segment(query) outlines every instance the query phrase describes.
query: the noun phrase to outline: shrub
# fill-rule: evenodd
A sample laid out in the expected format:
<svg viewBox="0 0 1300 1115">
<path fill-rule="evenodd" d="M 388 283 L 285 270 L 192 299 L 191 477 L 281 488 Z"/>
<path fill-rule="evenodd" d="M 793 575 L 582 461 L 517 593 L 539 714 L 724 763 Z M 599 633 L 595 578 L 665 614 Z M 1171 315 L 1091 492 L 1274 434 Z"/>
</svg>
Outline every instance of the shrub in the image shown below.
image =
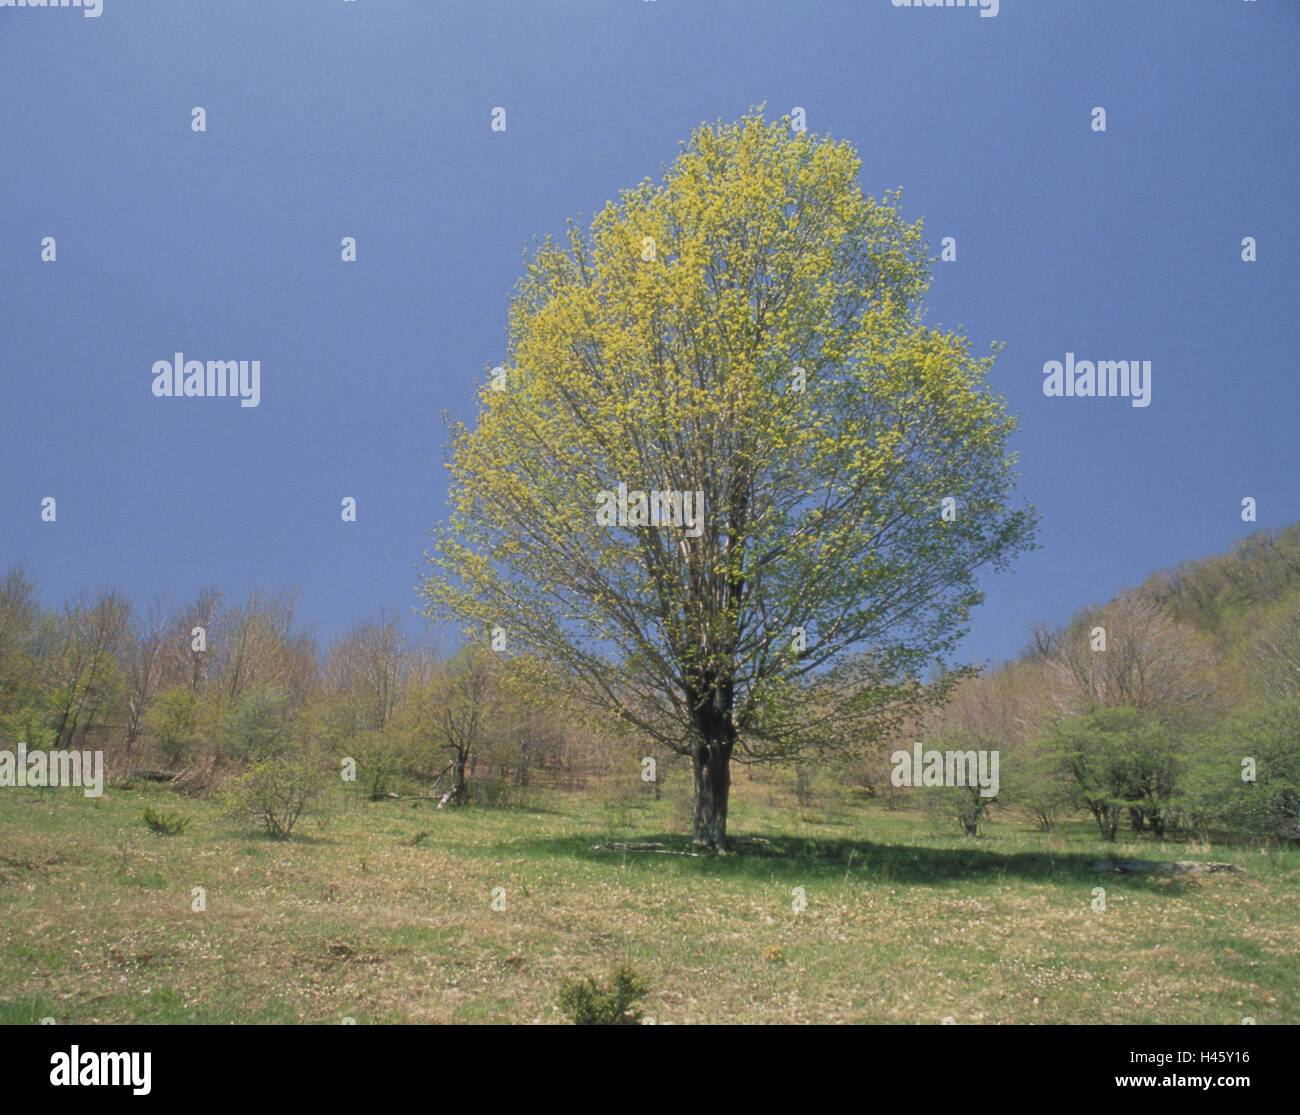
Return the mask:
<svg viewBox="0 0 1300 1115">
<path fill-rule="evenodd" d="M 375 802 L 387 798 L 408 772 L 410 761 L 407 744 L 400 734 L 389 730 L 365 730 L 356 732 L 335 744 L 336 751 L 356 759 L 359 777 L 369 799 Z"/>
<path fill-rule="evenodd" d="M 326 785 L 326 780 L 318 765 L 309 759 L 290 760 L 280 756 L 255 762 L 243 775 L 233 781 L 227 791 L 228 816 L 239 821 L 261 824 L 273 839 L 288 839 L 296 823 L 302 815 L 321 815 L 318 805 Z"/>
<path fill-rule="evenodd" d="M 984 797 L 978 786 L 939 786 L 922 788 L 916 792 L 932 829 L 936 833 L 960 832 L 964 837 L 978 837 L 982 826 L 989 821 L 989 809 L 996 799 Z"/>
<path fill-rule="evenodd" d="M 630 966 L 625 964 L 614 970 L 609 986 L 601 987 L 589 976 L 577 981 L 563 981 L 559 997 L 559 1008 L 577 1025 L 633 1025 L 641 1023 L 642 1013 L 634 1008 L 634 1004 L 648 993 L 648 988 L 641 978 Z"/>
<path fill-rule="evenodd" d="M 999 773 L 992 765 L 993 758 L 1000 761 L 1001 745 L 999 739 L 958 727 L 940 731 L 925 742 L 925 750 L 939 753 L 943 761 L 944 785 L 925 785 L 920 771 L 912 770 L 913 785 L 919 787 L 918 798 L 935 831 L 945 831 L 954 825 L 965 837 L 979 837 L 981 825 L 988 821 L 989 810 L 1001 792 Z M 989 782 L 988 791 L 998 791 L 992 796 L 986 796 L 986 789 L 978 783 L 982 777 Z M 993 754 L 986 769 L 983 755 L 986 751 Z"/>
<path fill-rule="evenodd" d="M 146 806 L 143 812 L 143 819 L 150 830 L 156 834 L 170 836 L 183 833 L 190 822 L 177 814 L 164 812 L 157 812 L 150 806 Z"/>
<path fill-rule="evenodd" d="M 1292 700 L 1240 715 L 1198 739 L 1184 801 L 1183 827 L 1203 840 L 1211 834 L 1243 840 L 1300 840 L 1300 700 Z M 1242 780 L 1244 758 L 1253 759 L 1257 768 L 1255 781 Z"/>
<path fill-rule="evenodd" d="M 184 763 L 197 739 L 198 697 L 192 690 L 185 686 L 175 686 L 160 693 L 146 715 L 146 726 L 152 735 L 168 769 L 175 769 Z"/>
<path fill-rule="evenodd" d="M 276 687 L 265 686 L 255 688 L 243 695 L 224 717 L 221 727 L 221 739 L 224 749 L 236 758 L 254 763 L 283 754 L 287 750 L 291 737 L 292 718 L 287 695 Z"/>
<path fill-rule="evenodd" d="M 1075 807 L 1077 794 L 1068 774 L 1062 767 L 1058 758 L 1044 747 L 1033 744 L 1016 748 L 1004 768 L 1012 774 L 1010 779 L 1002 784 L 997 803 L 1023 812 L 1029 816 L 1038 830 L 1044 833 L 1054 832 L 1061 817 Z"/>
<path fill-rule="evenodd" d="M 1121 817 L 1127 809 L 1137 832 L 1148 828 L 1162 839 L 1168 819 L 1176 807 L 1176 781 L 1185 760 L 1179 740 L 1150 713 L 1134 707 L 1101 708 L 1057 722 L 1046 733 L 1045 744 L 1053 762 L 1069 777 L 1076 805 L 1088 810 L 1096 821 L 1101 838 L 1112 843 Z"/>
</svg>

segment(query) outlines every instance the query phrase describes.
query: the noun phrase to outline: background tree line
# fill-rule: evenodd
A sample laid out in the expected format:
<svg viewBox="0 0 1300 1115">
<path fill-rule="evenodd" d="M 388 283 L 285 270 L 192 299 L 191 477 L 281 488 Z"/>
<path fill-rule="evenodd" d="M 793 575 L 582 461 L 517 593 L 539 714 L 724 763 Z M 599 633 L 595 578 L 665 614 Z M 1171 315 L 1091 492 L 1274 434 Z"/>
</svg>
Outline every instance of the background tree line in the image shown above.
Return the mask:
<svg viewBox="0 0 1300 1115">
<path fill-rule="evenodd" d="M 15 563 L 0 578 L 0 747 L 102 749 L 110 778 L 166 777 L 195 792 L 206 793 L 256 764 L 277 761 L 341 771 L 344 758 L 354 759 L 357 780 L 372 798 L 402 792 L 432 794 L 453 804 L 470 799 L 502 801 L 536 783 L 572 789 L 612 771 L 619 763 L 608 731 L 564 716 L 548 697 L 546 673 L 540 664 L 468 647 L 445 658 L 409 639 L 394 614 L 364 619 L 321 646 L 295 622 L 296 592 L 255 590 L 234 602 L 214 587 L 177 606 L 155 600 L 143 609 L 115 589 L 74 596 L 56 609 L 40 604 L 36 582 L 24 566 Z"/>
<path fill-rule="evenodd" d="M 637 734 L 575 714 L 554 698 L 546 663 L 467 647 L 445 658 L 409 640 L 392 614 L 361 621 L 320 646 L 295 623 L 295 593 L 255 590 L 238 602 L 209 587 L 179 606 L 155 600 L 143 609 L 116 590 L 74 596 L 57 608 L 44 607 L 30 572 L 15 564 L 0 579 L 0 746 L 103 748 L 110 778 L 164 771 L 195 792 L 206 792 L 261 762 L 291 760 L 337 771 L 343 757 L 353 757 L 364 794 L 423 793 L 441 800 L 508 804 L 533 785 L 573 789 L 617 781 L 616 804 L 654 790 L 641 782 L 640 756 L 655 756 L 661 780 L 681 763 Z M 1069 816 L 1089 817 L 1106 841 L 1123 833 L 1212 839 L 1300 839 L 1300 527 L 1252 534 L 1231 552 L 1161 572 L 1102 606 L 1084 609 L 1061 627 L 1036 627 L 1022 655 L 998 669 L 952 682 L 950 699 L 862 747 L 824 724 L 780 772 L 760 767 L 757 777 L 802 806 L 875 795 L 896 806 L 920 804 L 974 835 L 996 810 L 1011 810 L 1049 831 Z M 901 792 L 889 783 L 889 753 L 916 740 L 939 750 L 999 750 L 1001 793 L 993 802 L 970 787 Z M 798 706 L 816 708 L 815 691 Z"/>
<path fill-rule="evenodd" d="M 1212 838 L 1300 838 L 1300 528 L 1299 523 L 1281 531 L 1258 531 L 1230 552 L 1163 571 L 1100 607 L 1083 609 L 1062 627 L 1039 626 L 1019 659 L 959 685 L 947 706 L 914 729 L 931 747 L 1002 750 L 1000 804 L 1025 812 L 1047 831 L 1075 811 L 1092 818 L 1102 839 L 1113 841 L 1120 832 Z M 937 808 L 974 833 L 991 805 L 976 792 L 955 789 L 927 794 Z"/>
</svg>

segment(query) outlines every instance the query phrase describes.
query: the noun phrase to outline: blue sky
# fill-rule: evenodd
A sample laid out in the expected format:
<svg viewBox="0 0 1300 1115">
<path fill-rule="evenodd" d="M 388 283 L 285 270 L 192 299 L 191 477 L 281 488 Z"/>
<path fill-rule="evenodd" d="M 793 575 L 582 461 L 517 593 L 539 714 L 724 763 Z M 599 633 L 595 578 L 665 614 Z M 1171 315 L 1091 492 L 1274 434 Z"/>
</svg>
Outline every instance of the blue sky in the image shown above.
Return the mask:
<svg viewBox="0 0 1300 1115">
<path fill-rule="evenodd" d="M 253 586 L 301 585 L 301 620 L 320 637 L 381 608 L 409 611 L 429 526 L 444 515 L 443 410 L 469 418 L 475 381 L 503 357 L 508 299 L 528 246 L 670 163 L 693 128 L 765 102 L 770 116 L 803 106 L 810 130 L 849 140 L 861 152 L 866 193 L 901 187 L 905 217 L 925 217 L 929 242 L 956 237 L 958 261 L 934 264 L 930 321 L 965 328 L 979 350 L 1004 342 L 991 380 L 1020 418 L 1021 494 L 1041 512 L 1040 549 L 983 582 L 988 600 L 974 618 L 964 656 L 994 662 L 1017 652 L 1034 620 L 1058 621 L 1174 562 L 1220 551 L 1255 527 L 1241 521 L 1241 498 L 1257 499 L 1259 528 L 1299 520 L 1296 355 L 1300 350 L 1295 69 L 1300 8 L 1282 0 L 1002 1 L 996 18 L 968 9 L 895 9 L 888 0 L 825 3 L 653 0 L 155 2 L 103 0 L 103 13 L 0 7 L 0 566 L 24 557 L 51 605 L 78 590 L 116 584 L 144 603 L 159 589 L 177 601 L 212 583 L 238 598 Z M 153 397 L 152 364 L 179 351 L 198 359 L 261 360 L 261 403 Z M 1151 360 L 1152 402 L 1043 396 L 1044 362 L 1076 358 Z M 357 237 L 357 263 L 340 262 L 342 237 Z M 1242 237 L 1257 237 L 1258 262 L 1241 261 Z M 340 521 L 342 497 L 358 500 L 357 523 Z M 57 522 L 40 521 L 42 497 L 57 498 Z M 494 106 L 507 108 L 507 131 L 489 129 Z M 192 107 L 206 108 L 207 132 L 191 131 Z M 1107 109 L 1106 133 L 1091 130 L 1092 107 Z M 40 260 L 45 236 L 56 237 L 57 262 Z"/>
</svg>

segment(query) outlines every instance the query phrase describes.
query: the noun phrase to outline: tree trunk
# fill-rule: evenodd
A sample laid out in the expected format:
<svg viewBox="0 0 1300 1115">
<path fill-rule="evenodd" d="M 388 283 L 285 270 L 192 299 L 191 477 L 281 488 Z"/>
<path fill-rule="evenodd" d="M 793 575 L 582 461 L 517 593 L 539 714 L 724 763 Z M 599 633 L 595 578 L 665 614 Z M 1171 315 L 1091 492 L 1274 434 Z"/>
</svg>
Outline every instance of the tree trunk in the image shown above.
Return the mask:
<svg viewBox="0 0 1300 1115">
<path fill-rule="evenodd" d="M 730 783 L 730 761 L 736 738 L 736 731 L 731 718 L 734 696 L 731 682 L 706 669 L 698 675 L 696 684 L 688 691 L 692 704 L 695 738 L 692 751 L 695 796 L 692 843 L 724 855 L 727 850 L 726 828 Z"/>
<path fill-rule="evenodd" d="M 720 741 L 702 743 L 695 748 L 693 756 L 695 799 L 692 843 L 719 852 L 727 852 L 726 826 L 730 783 L 730 747 Z"/>
<path fill-rule="evenodd" d="M 70 698 L 68 703 L 64 708 L 54 742 L 54 749 L 62 749 L 64 746 L 65 731 L 67 731 L 69 720 L 72 715 L 72 704 Z M 76 719 L 72 718 L 72 732 L 67 732 L 69 741 L 73 731 L 75 733 Z"/>
<path fill-rule="evenodd" d="M 458 755 L 453 760 L 451 796 L 450 800 L 452 804 L 462 804 L 465 798 L 466 790 L 466 761 L 464 756 Z"/>
</svg>

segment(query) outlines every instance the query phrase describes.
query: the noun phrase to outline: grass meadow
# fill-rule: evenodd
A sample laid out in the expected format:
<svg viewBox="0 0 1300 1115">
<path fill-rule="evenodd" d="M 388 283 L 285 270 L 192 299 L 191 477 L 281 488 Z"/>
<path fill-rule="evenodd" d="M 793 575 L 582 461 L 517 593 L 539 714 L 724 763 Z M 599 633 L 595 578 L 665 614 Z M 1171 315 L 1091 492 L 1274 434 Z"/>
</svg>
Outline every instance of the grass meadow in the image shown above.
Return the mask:
<svg viewBox="0 0 1300 1115">
<path fill-rule="evenodd" d="M 641 1008 L 657 1023 L 1133 1023 L 1259 1024 L 1300 1022 L 1300 923 L 1295 914 L 1300 852 L 1151 843 L 1103 845 L 1086 822 L 1070 820 L 1050 835 L 1005 812 L 976 840 L 942 832 L 924 814 L 869 801 L 809 812 L 771 786 L 740 779 L 730 819 L 737 855 L 717 857 L 592 850 L 598 842 L 658 842 L 683 850 L 689 786 L 666 786 L 662 798 L 613 805 L 592 794 L 531 791 L 527 807 L 436 810 L 425 799 L 371 802 L 338 789 L 327 824 L 303 820 L 289 842 L 277 842 L 232 825 L 215 802 L 183 798 L 162 786 L 108 787 L 98 800 L 67 790 L 10 790 L 0 795 L 0 1021 L 11 1023 L 341 1023 L 563 1023 L 556 996 L 564 978 L 605 975 L 628 960 L 652 989 Z M 1097 874 L 1092 864 L 1111 855 L 1236 862 L 1244 871 L 1177 878 Z M 155 836 L 140 819 L 146 805 L 182 814 L 191 824 L 180 836 Z M 192 910 L 196 887 L 205 891 L 206 910 Z M 1105 887 L 1105 910 L 1096 909 L 1095 887 Z"/>
</svg>

